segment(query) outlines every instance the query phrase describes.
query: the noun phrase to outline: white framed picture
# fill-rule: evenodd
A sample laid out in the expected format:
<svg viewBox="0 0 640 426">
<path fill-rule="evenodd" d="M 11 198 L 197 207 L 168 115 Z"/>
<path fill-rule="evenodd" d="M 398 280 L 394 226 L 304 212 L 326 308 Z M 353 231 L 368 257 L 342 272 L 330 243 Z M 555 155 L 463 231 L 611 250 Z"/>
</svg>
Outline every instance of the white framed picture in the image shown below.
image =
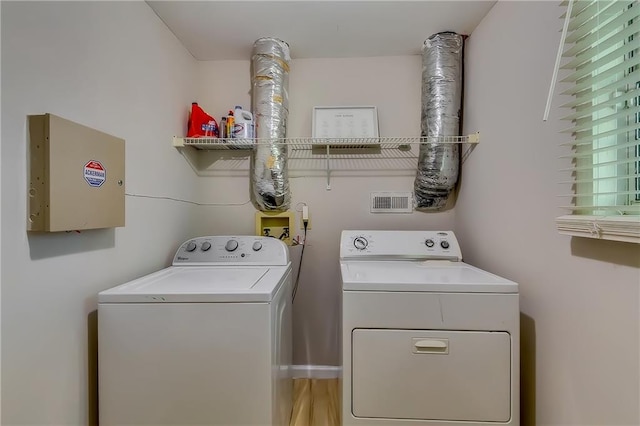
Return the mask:
<svg viewBox="0 0 640 426">
<path fill-rule="evenodd" d="M 375 138 L 379 137 L 377 110 L 376 106 L 317 106 L 313 108 L 312 127 L 312 138 Z"/>
</svg>

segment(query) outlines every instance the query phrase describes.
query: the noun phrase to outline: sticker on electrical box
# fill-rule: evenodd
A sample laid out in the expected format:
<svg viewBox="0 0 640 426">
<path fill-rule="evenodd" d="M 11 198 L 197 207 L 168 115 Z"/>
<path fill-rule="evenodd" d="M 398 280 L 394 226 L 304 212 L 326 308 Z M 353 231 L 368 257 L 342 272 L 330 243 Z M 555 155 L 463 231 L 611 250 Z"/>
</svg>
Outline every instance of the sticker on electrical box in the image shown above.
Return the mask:
<svg viewBox="0 0 640 426">
<path fill-rule="evenodd" d="M 90 186 L 95 187 L 99 187 L 105 182 L 106 178 L 106 170 L 100 162 L 93 160 L 85 164 L 84 169 L 84 179 Z"/>
</svg>

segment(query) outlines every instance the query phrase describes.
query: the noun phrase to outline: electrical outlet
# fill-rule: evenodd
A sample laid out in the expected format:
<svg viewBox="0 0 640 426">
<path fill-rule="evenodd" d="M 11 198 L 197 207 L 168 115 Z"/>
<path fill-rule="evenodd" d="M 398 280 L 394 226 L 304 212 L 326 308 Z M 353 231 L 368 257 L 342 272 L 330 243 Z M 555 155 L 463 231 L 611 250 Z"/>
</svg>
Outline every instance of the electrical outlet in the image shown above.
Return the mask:
<svg viewBox="0 0 640 426">
<path fill-rule="evenodd" d="M 303 230 L 304 229 L 304 225 L 303 221 L 302 214 L 300 214 L 299 225 L 300 225 L 299 228 Z M 307 226 L 307 230 L 310 230 L 311 228 L 311 218 L 309 213 L 308 217 Z"/>
<path fill-rule="evenodd" d="M 311 227 L 311 224 L 309 211 L 309 207 L 305 204 L 304 204 L 301 211 L 300 212 L 300 229 L 304 229 L 305 227 L 304 226 L 305 222 L 306 222 L 308 231 Z"/>
</svg>

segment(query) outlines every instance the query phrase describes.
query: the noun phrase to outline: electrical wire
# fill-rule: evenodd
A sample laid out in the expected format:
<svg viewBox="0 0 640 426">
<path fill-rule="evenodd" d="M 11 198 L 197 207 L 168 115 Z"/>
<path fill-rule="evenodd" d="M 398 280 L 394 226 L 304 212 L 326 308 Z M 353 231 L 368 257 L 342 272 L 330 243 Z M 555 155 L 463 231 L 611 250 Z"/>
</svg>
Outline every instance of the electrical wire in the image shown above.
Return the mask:
<svg viewBox="0 0 640 426">
<path fill-rule="evenodd" d="M 304 235 L 301 253 L 297 274 L 293 290 L 292 299 L 292 304 L 295 300 L 295 299 L 297 292 L 299 281 L 302 264 L 304 252 L 306 245 L 307 228 L 308 222 L 304 221 L 303 224 L 304 231 Z"/>
<path fill-rule="evenodd" d="M 164 200 L 168 200 L 178 202 L 201 206 L 242 206 L 251 203 L 251 200 L 239 203 L 201 203 L 193 201 L 176 198 L 165 196 L 157 196 L 138 194 L 125 193 L 125 195 L 131 197 L 144 198 Z"/>
</svg>

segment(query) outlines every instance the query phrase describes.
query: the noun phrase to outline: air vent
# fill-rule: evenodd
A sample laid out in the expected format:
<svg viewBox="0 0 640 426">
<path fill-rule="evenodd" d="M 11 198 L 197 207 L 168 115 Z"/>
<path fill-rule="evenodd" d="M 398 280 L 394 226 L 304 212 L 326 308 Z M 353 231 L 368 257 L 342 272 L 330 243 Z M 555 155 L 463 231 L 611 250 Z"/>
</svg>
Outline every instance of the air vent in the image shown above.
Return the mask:
<svg viewBox="0 0 640 426">
<path fill-rule="evenodd" d="M 371 213 L 411 213 L 413 209 L 412 192 L 373 192 L 371 195 L 371 200 L 370 209 Z"/>
</svg>

